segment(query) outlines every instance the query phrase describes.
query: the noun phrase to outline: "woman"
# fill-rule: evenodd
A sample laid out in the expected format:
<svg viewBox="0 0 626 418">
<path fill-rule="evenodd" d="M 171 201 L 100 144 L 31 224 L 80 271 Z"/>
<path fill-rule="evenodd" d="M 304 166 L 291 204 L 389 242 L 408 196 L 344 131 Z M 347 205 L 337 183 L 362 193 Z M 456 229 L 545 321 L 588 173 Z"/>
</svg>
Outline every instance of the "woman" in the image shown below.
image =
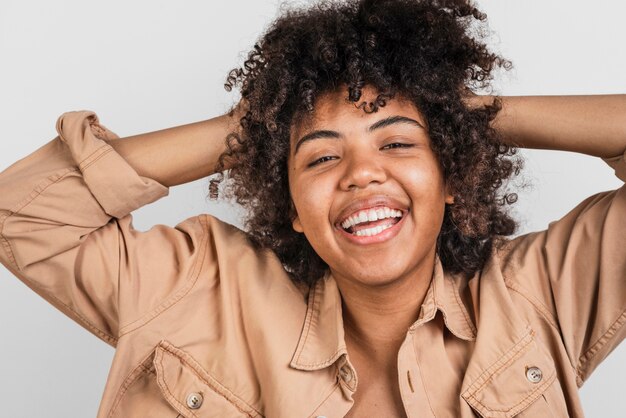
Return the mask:
<svg viewBox="0 0 626 418">
<path fill-rule="evenodd" d="M 582 416 L 576 391 L 601 360 L 624 338 L 625 303 L 623 237 L 624 188 L 591 196 L 547 230 L 508 240 L 516 225 L 503 206 L 515 200 L 498 189 L 521 165 L 511 158 L 515 146 L 576 151 L 603 158 L 624 181 L 626 140 L 620 127 L 626 108 L 624 96 L 500 98 L 473 95 L 470 90 L 487 87 L 494 67 L 508 63 L 469 36 L 471 25 L 484 17 L 468 3 L 388 1 L 342 3 L 286 13 L 274 23 L 241 69 L 232 72 L 226 86 L 241 83 L 243 102 L 233 112 L 205 122 L 119 140 L 91 111 L 65 112 L 57 122 L 58 137 L 0 174 L 2 262 L 12 273 L 53 304 L 117 350 L 98 416 Z M 208 215 L 193 216 L 171 229 L 160 224 L 141 234 L 132 228 L 131 211 L 166 195 L 169 187 L 209 175 L 230 168 L 231 192 L 250 212 L 246 234 Z M 227 147 L 214 139 L 231 133 Z"/>
</svg>

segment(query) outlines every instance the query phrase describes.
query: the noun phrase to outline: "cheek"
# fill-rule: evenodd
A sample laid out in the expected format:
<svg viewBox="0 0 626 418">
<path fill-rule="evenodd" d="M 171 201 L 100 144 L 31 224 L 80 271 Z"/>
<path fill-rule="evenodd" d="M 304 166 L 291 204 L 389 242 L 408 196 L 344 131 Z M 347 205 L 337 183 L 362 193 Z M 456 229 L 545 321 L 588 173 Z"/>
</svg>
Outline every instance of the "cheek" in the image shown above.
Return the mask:
<svg viewBox="0 0 626 418">
<path fill-rule="evenodd" d="M 315 229 L 321 226 L 325 221 L 327 224 L 329 217 L 329 209 L 332 202 L 332 187 L 327 180 L 317 177 L 315 179 L 311 178 L 297 178 L 290 182 L 291 192 L 298 215 L 302 224 L 305 229 Z"/>
<path fill-rule="evenodd" d="M 431 201 L 443 198 L 444 188 L 442 175 L 436 165 L 422 162 L 414 163 L 400 164 L 396 165 L 394 170 L 395 174 L 394 177 L 402 183 L 409 194 L 419 196 L 421 201 Z"/>
<path fill-rule="evenodd" d="M 415 163 L 406 165 L 399 165 L 395 171 L 396 175 L 394 177 L 400 181 L 411 202 L 414 219 L 419 229 L 429 230 L 428 234 L 433 234 L 437 233 L 444 215 L 445 205 L 445 190 L 442 175 L 437 166 L 433 164 L 425 164 L 421 163 L 416 167 Z"/>
</svg>

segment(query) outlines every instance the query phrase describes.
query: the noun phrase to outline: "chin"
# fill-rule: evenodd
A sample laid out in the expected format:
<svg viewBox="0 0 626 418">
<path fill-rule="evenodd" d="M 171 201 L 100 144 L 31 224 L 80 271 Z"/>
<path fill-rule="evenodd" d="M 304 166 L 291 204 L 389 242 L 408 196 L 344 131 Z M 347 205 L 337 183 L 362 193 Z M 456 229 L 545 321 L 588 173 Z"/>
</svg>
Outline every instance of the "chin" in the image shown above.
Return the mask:
<svg viewBox="0 0 626 418">
<path fill-rule="evenodd" d="M 401 272 L 375 270 L 360 267 L 352 270 L 346 276 L 364 285 L 373 286 L 384 286 L 392 283 L 399 279 L 401 275 Z"/>
<path fill-rule="evenodd" d="M 374 278 L 370 280 L 364 281 L 362 281 L 362 284 L 372 287 L 384 287 L 392 284 L 398 280 L 398 277 L 390 277 L 388 278 Z"/>
</svg>

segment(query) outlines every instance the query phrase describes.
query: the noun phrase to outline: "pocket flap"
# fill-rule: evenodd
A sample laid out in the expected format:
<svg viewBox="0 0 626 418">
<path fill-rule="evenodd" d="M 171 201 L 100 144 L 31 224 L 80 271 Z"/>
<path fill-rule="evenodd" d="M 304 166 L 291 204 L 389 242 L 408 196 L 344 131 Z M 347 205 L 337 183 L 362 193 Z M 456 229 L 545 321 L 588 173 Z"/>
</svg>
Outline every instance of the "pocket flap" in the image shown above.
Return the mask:
<svg viewBox="0 0 626 418">
<path fill-rule="evenodd" d="M 156 347 L 153 360 L 158 385 L 164 398 L 169 402 L 172 407 L 184 417 L 189 418 L 216 417 L 262 417 L 258 412 L 234 394 L 206 372 L 194 358 L 184 351 L 163 340 Z"/>
<path fill-rule="evenodd" d="M 477 378 L 470 385 L 461 395 L 470 406 L 484 418 L 506 418 L 515 416 L 527 408 L 540 397 L 556 378 L 556 371 L 554 363 L 550 355 L 545 348 L 538 344 L 534 337 L 535 333 L 531 330 L 528 334 L 495 363 L 488 368 Z"/>
</svg>

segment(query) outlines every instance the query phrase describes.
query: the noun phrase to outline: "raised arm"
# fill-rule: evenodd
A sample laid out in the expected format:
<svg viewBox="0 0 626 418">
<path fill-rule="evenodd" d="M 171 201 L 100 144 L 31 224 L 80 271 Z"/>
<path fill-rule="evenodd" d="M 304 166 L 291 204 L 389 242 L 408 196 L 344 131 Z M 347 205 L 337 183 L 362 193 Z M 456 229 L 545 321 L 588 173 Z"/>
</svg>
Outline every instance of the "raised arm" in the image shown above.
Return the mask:
<svg viewBox="0 0 626 418">
<path fill-rule="evenodd" d="M 115 346 L 119 338 L 135 329 L 142 319 L 159 312 L 172 295 L 189 283 L 196 273 L 199 255 L 205 254 L 210 219 L 203 214 L 188 218 L 174 227 L 158 224 L 144 232 L 135 230 L 132 224 L 132 211 L 168 195 L 170 186 L 194 180 L 212 173 L 228 133 L 238 127 L 239 115 L 235 112 L 204 121 L 122 139 L 101 123 L 94 112 L 84 110 L 63 113 L 56 121 L 57 136 L 0 172 L 0 264 L 46 300 L 104 341 Z"/>
<path fill-rule="evenodd" d="M 214 173 L 214 168 L 220 155 L 225 149 L 225 138 L 230 132 L 237 131 L 239 126 L 239 119 L 242 115 L 239 105 L 231 112 L 206 120 L 142 134 L 112 140 L 108 142 L 135 170 L 139 175 L 151 178 L 168 187 L 182 184 L 206 177 Z"/>
<path fill-rule="evenodd" d="M 562 344 L 569 357 L 580 387 L 593 371 L 626 337 L 626 226 L 626 186 L 622 184 L 618 189 L 599 192 L 586 198 L 561 218 L 550 223 L 547 229 L 518 236 L 511 240 L 500 252 L 502 273 L 509 287 L 526 296 L 529 304 L 556 332 L 555 343 Z M 548 96 L 502 97 L 503 108 L 492 124 L 503 134 L 505 141 L 520 147 L 572 151 L 600 157 L 613 168 L 618 179 L 626 182 L 626 95 L 598 95 L 594 96 Z M 494 97 L 474 95 L 470 100 L 478 105 L 489 103 Z"/>
<path fill-rule="evenodd" d="M 609 158 L 622 154 L 626 149 L 626 94 L 610 95 L 556 96 L 501 96 L 503 107 L 494 121 L 493 126 L 500 131 L 509 142 L 523 148 L 548 149 L 578 152 L 598 157 Z M 494 96 L 472 96 L 470 102 L 475 105 L 491 103 Z"/>
</svg>

